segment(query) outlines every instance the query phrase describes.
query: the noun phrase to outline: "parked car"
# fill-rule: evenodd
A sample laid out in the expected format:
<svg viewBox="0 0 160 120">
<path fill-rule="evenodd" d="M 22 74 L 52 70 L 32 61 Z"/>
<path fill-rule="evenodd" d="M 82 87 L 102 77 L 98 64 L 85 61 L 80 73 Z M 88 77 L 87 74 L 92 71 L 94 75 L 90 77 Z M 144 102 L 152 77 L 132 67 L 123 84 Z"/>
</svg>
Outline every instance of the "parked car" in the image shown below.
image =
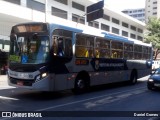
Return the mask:
<svg viewBox="0 0 160 120">
<path fill-rule="evenodd" d="M 157 69 L 151 73 L 151 74 L 147 82 L 147 86 L 149 90 L 152 90 L 156 88 L 160 88 L 160 68 Z"/>
</svg>

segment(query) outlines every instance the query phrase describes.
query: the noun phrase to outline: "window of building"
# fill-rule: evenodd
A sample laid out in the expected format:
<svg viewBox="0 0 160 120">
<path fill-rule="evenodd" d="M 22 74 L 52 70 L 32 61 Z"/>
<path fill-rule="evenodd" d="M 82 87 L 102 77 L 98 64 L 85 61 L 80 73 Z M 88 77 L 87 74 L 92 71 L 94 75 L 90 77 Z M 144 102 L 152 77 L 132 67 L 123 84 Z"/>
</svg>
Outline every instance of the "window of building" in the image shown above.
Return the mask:
<svg viewBox="0 0 160 120">
<path fill-rule="evenodd" d="M 103 15 L 103 19 L 110 21 L 110 16 L 109 16 L 105 14 Z"/>
<path fill-rule="evenodd" d="M 62 10 L 54 7 L 52 7 L 52 15 L 62 18 L 67 19 L 67 11 Z"/>
<path fill-rule="evenodd" d="M 137 11 L 138 10 L 134 10 L 133 13 L 136 13 Z"/>
<path fill-rule="evenodd" d="M 139 36 L 137 36 L 137 39 L 142 41 L 143 39 L 143 37 Z"/>
<path fill-rule="evenodd" d="M 85 24 L 85 17 L 82 17 L 75 14 L 72 14 L 72 21 L 77 22 L 83 24 Z"/>
<path fill-rule="evenodd" d="M 157 7 L 153 7 L 153 9 L 157 9 Z"/>
<path fill-rule="evenodd" d="M 27 7 L 38 11 L 45 12 L 45 4 L 32 0 L 27 0 Z"/>
<path fill-rule="evenodd" d="M 118 24 L 119 24 L 119 20 L 114 18 L 112 18 L 112 22 Z"/>
<path fill-rule="evenodd" d="M 112 27 L 112 32 L 116 34 L 119 34 L 119 29 Z"/>
<path fill-rule="evenodd" d="M 95 21 L 90 21 L 92 22 L 88 22 L 88 25 L 92 27 L 99 28 L 99 22 Z"/>
<path fill-rule="evenodd" d="M 138 10 L 138 12 L 142 12 L 144 10 Z"/>
<path fill-rule="evenodd" d="M 124 22 L 122 22 L 122 26 L 128 28 L 128 24 Z"/>
<path fill-rule="evenodd" d="M 72 7 L 82 11 L 85 11 L 85 6 L 82 5 L 78 3 L 74 2 L 72 2 Z"/>
<path fill-rule="evenodd" d="M 110 31 L 110 27 L 109 26 L 102 23 L 101 24 L 101 29 L 106 31 Z"/>
<path fill-rule="evenodd" d="M 63 4 L 68 5 L 68 0 L 54 0 L 56 1 Z"/>
<path fill-rule="evenodd" d="M 138 27 L 138 32 L 141 33 L 143 33 L 143 30 L 139 28 Z"/>
<path fill-rule="evenodd" d="M 153 12 L 153 15 L 157 15 L 157 12 Z"/>
<path fill-rule="evenodd" d="M 128 32 L 124 31 L 122 31 L 122 36 L 124 36 L 128 37 Z"/>
<path fill-rule="evenodd" d="M 3 0 L 5 1 L 16 4 L 20 5 L 20 0 Z"/>
<path fill-rule="evenodd" d="M 157 0 L 156 2 L 153 2 L 153 4 L 157 4 Z"/>
<path fill-rule="evenodd" d="M 93 52 L 94 38 L 95 37 L 83 34 L 77 34 L 76 37 L 76 52 L 75 50 L 76 57 L 93 57 L 94 53 L 93 55 Z"/>
<path fill-rule="evenodd" d="M 136 35 L 131 33 L 130 36 L 130 38 L 136 39 Z"/>
<path fill-rule="evenodd" d="M 130 28 L 135 31 L 136 31 L 136 27 L 131 25 Z"/>
</svg>

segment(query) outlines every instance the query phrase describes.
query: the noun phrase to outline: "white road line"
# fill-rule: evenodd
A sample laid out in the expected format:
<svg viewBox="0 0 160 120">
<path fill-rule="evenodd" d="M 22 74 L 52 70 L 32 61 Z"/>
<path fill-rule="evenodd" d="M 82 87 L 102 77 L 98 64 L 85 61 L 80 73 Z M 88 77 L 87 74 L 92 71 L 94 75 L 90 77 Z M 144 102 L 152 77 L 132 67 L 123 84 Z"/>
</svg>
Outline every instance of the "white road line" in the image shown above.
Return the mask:
<svg viewBox="0 0 160 120">
<path fill-rule="evenodd" d="M 9 97 L 1 96 L 0 95 L 0 99 L 9 100 L 20 100 L 18 99 Z"/>
<path fill-rule="evenodd" d="M 133 92 L 133 90 L 137 90 L 144 89 L 147 87 L 141 87 L 143 88 L 139 88 L 130 90 L 126 91 L 122 91 L 114 93 L 113 93 L 106 95 L 98 96 L 90 98 L 77 101 L 64 104 L 57 105 L 49 107 L 36 110 L 34 111 L 43 111 L 56 108 L 60 107 L 64 107 L 65 106 L 79 103 L 87 101 L 96 99 L 105 97 L 117 94 L 129 92 L 131 92 L 129 91 Z"/>
</svg>

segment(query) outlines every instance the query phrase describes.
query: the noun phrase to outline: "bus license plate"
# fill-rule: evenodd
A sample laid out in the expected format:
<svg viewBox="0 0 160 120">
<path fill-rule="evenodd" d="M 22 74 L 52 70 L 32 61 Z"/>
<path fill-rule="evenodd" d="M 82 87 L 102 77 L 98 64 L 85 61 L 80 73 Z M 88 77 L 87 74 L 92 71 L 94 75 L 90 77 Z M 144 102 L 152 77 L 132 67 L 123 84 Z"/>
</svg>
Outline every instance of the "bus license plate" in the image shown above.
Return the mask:
<svg viewBox="0 0 160 120">
<path fill-rule="evenodd" d="M 23 86 L 23 82 L 21 81 L 17 81 L 17 85 L 22 86 Z"/>
</svg>

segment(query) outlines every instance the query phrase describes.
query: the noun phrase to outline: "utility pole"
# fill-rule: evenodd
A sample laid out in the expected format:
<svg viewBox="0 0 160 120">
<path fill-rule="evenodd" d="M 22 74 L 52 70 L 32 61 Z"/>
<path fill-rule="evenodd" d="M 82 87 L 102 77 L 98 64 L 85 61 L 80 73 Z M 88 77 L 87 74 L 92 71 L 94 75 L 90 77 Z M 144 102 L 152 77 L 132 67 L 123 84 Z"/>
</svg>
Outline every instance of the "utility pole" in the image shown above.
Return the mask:
<svg viewBox="0 0 160 120">
<path fill-rule="evenodd" d="M 47 4 L 48 6 L 47 0 L 45 0 L 45 22 L 47 22 Z"/>
</svg>

